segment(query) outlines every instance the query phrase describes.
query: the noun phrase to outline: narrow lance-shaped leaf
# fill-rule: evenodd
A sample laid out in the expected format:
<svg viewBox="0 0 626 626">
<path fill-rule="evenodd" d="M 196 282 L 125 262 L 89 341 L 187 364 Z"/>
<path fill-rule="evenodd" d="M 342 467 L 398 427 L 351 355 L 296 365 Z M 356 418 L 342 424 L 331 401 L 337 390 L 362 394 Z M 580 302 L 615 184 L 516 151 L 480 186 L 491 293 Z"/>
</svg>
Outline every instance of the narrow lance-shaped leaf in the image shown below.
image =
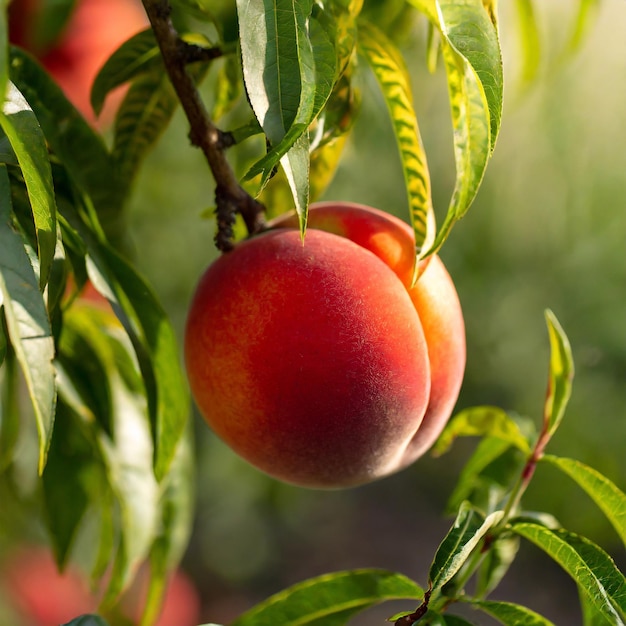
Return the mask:
<svg viewBox="0 0 626 626">
<path fill-rule="evenodd" d="M 441 37 L 441 48 L 446 70 L 453 128 L 453 137 L 456 168 L 456 181 L 445 219 L 432 246 L 423 252 L 424 257 L 436 252 L 446 239 L 455 223 L 465 215 L 478 191 L 499 131 L 503 96 L 503 73 L 494 3 L 480 0 L 467 0 L 460 2 L 425 0 L 409 0 L 412 4 L 426 15 L 433 26 L 439 30 Z"/>
<path fill-rule="evenodd" d="M 466 409 L 455 415 L 445 428 L 435 446 L 433 451 L 437 456 L 446 452 L 456 438 L 460 436 L 485 436 L 499 438 L 515 446 L 525 453 L 530 453 L 529 443 L 522 433 L 517 423 L 503 410 L 497 407 L 487 406 L 479 406 Z"/>
<path fill-rule="evenodd" d="M 274 626 L 278 624 L 297 624 L 301 626 L 338 626 L 345 623 L 353 615 L 380 602 L 399 599 L 422 599 L 424 592 L 418 585 L 402 575 L 375 569 L 365 569 L 339 572 L 328 574 L 299 583 L 280 592 L 245 613 L 233 622 L 230 626 Z M 335 619 L 339 615 L 340 621 Z"/>
<path fill-rule="evenodd" d="M 548 388 L 544 408 L 544 428 L 549 438 L 554 434 L 561 422 L 571 394 L 574 371 L 574 365 L 569 340 L 552 311 L 547 310 L 545 314 L 548 328 L 550 345 L 550 358 Z"/>
<path fill-rule="evenodd" d="M 483 516 L 468 503 L 463 503 L 452 527 L 438 548 L 430 568 L 429 575 L 433 588 L 441 587 L 451 580 L 460 569 L 486 533 L 502 519 L 502 511 L 495 512 L 486 517 Z"/>
<path fill-rule="evenodd" d="M 308 128 L 320 112 L 331 94 L 336 76 L 337 54 L 335 47 L 335 23 L 331 15 L 321 8 L 311 15 L 312 2 L 296 2 L 292 8 L 295 27 L 295 50 L 298 73 L 292 80 L 299 78 L 299 99 L 297 109 L 293 118 L 289 111 L 282 112 L 282 132 L 279 124 L 275 124 L 273 108 L 279 105 L 279 101 L 269 102 L 269 108 L 265 117 L 259 117 L 259 106 L 265 106 L 265 102 L 253 108 L 262 127 L 272 145 L 267 155 L 254 164 L 246 174 L 244 179 L 249 180 L 261 174 L 260 189 L 264 188 L 279 162 L 282 166 L 292 194 L 302 234 L 305 230 L 309 199 L 309 146 Z M 244 75 L 247 87 L 256 83 L 253 71 L 259 71 L 258 65 L 247 66 L 244 56 Z M 291 28 L 291 20 L 276 20 L 277 42 L 281 37 L 280 30 Z M 278 44 L 272 53 L 277 55 L 279 66 L 283 61 L 279 56 L 287 50 Z M 266 87 L 271 87 L 271 81 L 264 81 Z M 292 103 L 289 98 L 285 104 Z"/>
<path fill-rule="evenodd" d="M 313 118 L 313 112 L 315 104 L 316 71 L 312 45 L 308 35 L 308 30 L 306 24 L 310 17 L 312 2 L 308 0 L 303 2 L 295 2 L 293 5 L 296 28 L 297 55 L 301 84 L 298 108 L 291 127 L 303 126 L 304 130 L 299 134 L 297 139 L 280 161 L 290 187 L 299 219 L 301 234 L 305 233 L 309 199 L 309 138 L 306 129 Z"/>
<path fill-rule="evenodd" d="M 265 133 L 272 144 L 278 144 L 295 120 L 300 106 L 302 87 L 302 72 L 300 62 L 298 13 L 307 7 L 310 14 L 311 2 L 306 0 L 299 9 L 295 0 L 238 0 L 237 5 L 244 79 L 251 106 Z"/>
<path fill-rule="evenodd" d="M 64 164 L 70 177 L 79 189 L 90 197 L 97 211 L 101 223 L 110 238 L 122 237 L 120 217 L 123 207 L 123 193 L 116 161 L 112 159 L 102 138 L 86 121 L 69 101 L 59 86 L 35 60 L 22 50 L 12 47 L 11 52 L 11 79 L 25 97 L 40 123 L 47 142 L 55 154 Z"/>
<path fill-rule="evenodd" d="M 148 406 L 151 416 L 154 447 L 154 472 L 159 481 L 166 475 L 187 422 L 189 407 L 187 388 L 181 369 L 175 334 L 164 312 L 144 280 L 117 254 L 105 245 L 91 248 L 91 255 L 88 259 L 88 270 L 90 278 L 98 290 L 110 300 L 133 342 L 141 367 L 148 394 Z"/>
<path fill-rule="evenodd" d="M 493 151 L 499 133 L 503 101 L 503 68 L 497 26 L 492 20 L 491 14 L 485 7 L 483 0 L 437 0 L 439 23 L 443 35 L 457 53 L 467 59 L 475 74 L 487 105 L 490 130 L 489 138 L 491 151 Z"/>
<path fill-rule="evenodd" d="M 445 38 L 442 42 L 442 53 L 447 73 L 449 96 L 453 129 L 454 151 L 456 167 L 456 176 L 455 185 L 444 221 L 437 234 L 436 240 L 429 252 L 436 252 L 446 239 L 455 223 L 466 214 L 477 193 L 485 173 L 489 157 L 489 119 L 485 101 L 475 74 L 467 61 L 452 48 Z"/>
<path fill-rule="evenodd" d="M 576 460 L 549 455 L 545 455 L 540 459 L 559 468 L 574 480 L 592 499 L 607 517 L 626 547 L 626 494 L 622 491 L 611 481 L 596 470 Z"/>
<path fill-rule="evenodd" d="M 162 71 L 152 71 L 140 76 L 132 83 L 117 112 L 115 123 L 115 131 L 112 155 L 119 169 L 122 189 L 128 190 L 132 183 L 146 154 L 165 130 L 180 103 L 166 74 Z M 209 69 L 206 65 L 194 67 L 190 72 L 196 81 L 200 81 Z"/>
<path fill-rule="evenodd" d="M 579 586 L 578 593 L 582 616 L 582 626 L 613 626 L 613 623 L 609 620 L 598 610 L 596 606 L 589 598 L 588 594 Z"/>
<path fill-rule="evenodd" d="M 400 55 L 386 36 L 372 25 L 364 21 L 358 21 L 358 49 L 367 60 L 377 78 L 389 111 L 399 149 L 408 197 L 409 210 L 416 241 L 416 250 L 418 254 L 429 247 L 434 236 L 430 176 L 414 110 L 408 74 Z"/>
<path fill-rule="evenodd" d="M 107 60 L 98 73 L 93 83 L 91 91 L 91 104 L 97 116 L 101 111 L 107 95 L 115 88 L 146 72 L 163 67 L 161 56 L 152 29 L 147 29 L 136 34 L 120 46 Z"/>
<path fill-rule="evenodd" d="M 524 606 L 508 602 L 482 601 L 470 601 L 471 605 L 482 610 L 486 613 L 494 617 L 500 622 L 506 626 L 555 626 L 552 622 L 539 614 Z"/>
<path fill-rule="evenodd" d="M 0 117 L 0 124 L 8 138 L 19 162 L 27 189 L 32 211 L 36 231 L 40 268 L 39 284 L 42 288 L 46 286 L 56 246 L 56 208 L 51 168 L 45 139 L 38 121 L 26 99 L 13 83 L 9 82 Z"/>
<path fill-rule="evenodd" d="M 55 427 L 55 435 L 52 439 L 47 462 L 42 478 L 43 493 L 46 510 L 46 521 L 57 564 L 61 569 L 66 565 L 70 549 L 78 527 L 90 503 L 90 494 L 100 496 L 98 480 L 97 461 L 94 457 L 91 443 L 82 431 L 81 425 L 64 402 L 61 382 L 59 382 L 59 400 L 56 412 Z"/>
<path fill-rule="evenodd" d="M 39 438 L 39 473 L 43 471 L 52 434 L 56 400 L 56 387 L 53 363 L 55 348 L 45 304 L 34 271 L 20 235 L 13 227 L 11 219 L 11 195 L 9 178 L 5 166 L 0 166 L 0 291 L 2 295 L 8 334 L 13 349 L 22 370 L 33 406 Z"/>
<path fill-rule="evenodd" d="M 107 476 L 119 504 L 120 514 L 120 531 L 119 544 L 112 565 L 111 575 L 103 601 L 104 605 L 115 602 L 119 594 L 125 587 L 141 562 L 145 561 L 158 530 L 158 487 L 153 470 L 153 446 L 145 398 L 127 388 L 115 371 L 108 374 L 114 394 L 115 441 L 113 446 L 103 445 L 102 449 L 107 462 Z"/>
<path fill-rule="evenodd" d="M 534 523 L 523 522 L 511 524 L 512 531 L 531 541 L 544 551 L 564 569 L 587 595 L 598 611 L 608 619 L 609 623 L 619 626 L 624 626 L 626 617 L 626 580 L 615 564 L 612 558 L 590 540 L 563 529 L 552 530 Z"/>
</svg>

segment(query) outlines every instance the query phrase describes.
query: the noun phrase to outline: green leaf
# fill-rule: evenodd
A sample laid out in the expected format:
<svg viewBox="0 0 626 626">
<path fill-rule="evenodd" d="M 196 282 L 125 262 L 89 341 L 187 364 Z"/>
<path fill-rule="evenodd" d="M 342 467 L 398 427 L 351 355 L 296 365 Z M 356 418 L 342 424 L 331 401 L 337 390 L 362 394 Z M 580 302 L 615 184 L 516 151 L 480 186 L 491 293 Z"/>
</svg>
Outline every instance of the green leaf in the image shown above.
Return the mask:
<svg viewBox="0 0 626 626">
<path fill-rule="evenodd" d="M 166 74 L 162 71 L 147 74 L 139 77 L 132 83 L 117 112 L 114 127 L 114 144 L 112 152 L 113 158 L 117 160 L 122 179 L 126 188 L 130 187 L 142 161 L 150 148 L 163 133 L 179 104 L 177 97 Z"/>
<path fill-rule="evenodd" d="M 338 52 L 336 48 L 337 24 L 333 15 L 324 6 L 316 5 L 311 16 L 312 2 L 285 2 L 281 0 L 280 4 L 284 12 L 284 19 L 277 19 L 275 24 L 268 24 L 266 32 L 260 32 L 256 27 L 252 30 L 268 49 L 269 68 L 262 64 L 255 46 L 244 41 L 245 35 L 242 31 L 242 56 L 246 86 L 253 110 L 272 146 L 267 155 L 254 164 L 246 174 L 244 179 L 249 180 L 261 174 L 260 189 L 264 188 L 279 162 L 282 166 L 293 197 L 300 224 L 301 232 L 305 232 L 309 198 L 309 149 L 308 128 L 322 110 L 331 95 L 337 75 Z M 245 10 L 240 7 L 241 28 L 252 28 L 247 16 L 252 3 L 248 3 Z M 295 32 L 291 50 L 284 40 L 293 26 Z M 281 69 L 296 71 L 297 64 L 297 73 L 290 77 L 284 76 Z M 274 32 L 275 39 L 264 40 Z M 257 73 L 262 71 L 262 81 Z"/>
<path fill-rule="evenodd" d="M 245 613 L 233 622 L 230 626 L 275 626 L 279 624 L 294 626 L 338 626 L 345 623 L 348 618 L 367 608 L 384 601 L 400 599 L 421 599 L 424 592 L 418 585 L 402 575 L 381 570 L 366 569 L 339 572 L 328 574 L 299 583 L 280 592 Z"/>
<path fill-rule="evenodd" d="M 489 406 L 479 406 L 466 409 L 457 414 L 447 425 L 433 449 L 433 453 L 438 456 L 446 452 L 458 436 L 470 436 L 491 437 L 503 440 L 516 447 L 526 454 L 530 454 L 530 445 L 517 424 L 505 411 L 497 407 Z"/>
<path fill-rule="evenodd" d="M 542 549 L 564 569 L 587 595 L 598 611 L 608 619 L 611 624 L 624 625 L 626 617 L 626 578 L 617 568 L 612 558 L 590 540 L 562 529 L 552 530 L 534 523 L 515 523 L 511 525 L 512 531 L 528 539 Z"/>
<path fill-rule="evenodd" d="M 0 118 L 0 124 L 8 138 L 19 162 L 28 192 L 36 231 L 40 268 L 39 284 L 42 288 L 46 286 L 56 246 L 56 208 L 51 169 L 45 139 L 36 117 L 22 93 L 10 81 L 6 94 Z"/>
<path fill-rule="evenodd" d="M 303 89 L 311 88 L 303 84 L 303 73 L 311 70 L 303 64 L 312 60 L 312 50 L 302 28 L 311 11 L 313 1 L 296 2 L 292 0 L 238 0 L 237 4 L 244 79 L 249 100 L 254 112 L 270 142 L 275 145 L 282 139 L 295 121 L 300 108 Z"/>
<path fill-rule="evenodd" d="M 144 73 L 159 70 L 164 71 L 161 55 L 152 29 L 149 28 L 136 34 L 120 46 L 108 59 L 97 74 L 91 89 L 91 104 L 96 116 L 100 114 L 107 95 L 114 89 Z"/>
<path fill-rule="evenodd" d="M 488 531 L 502 519 L 502 511 L 497 511 L 485 517 L 467 503 L 463 503 L 452 527 L 438 548 L 430 568 L 429 575 L 433 588 L 439 588 L 448 583 L 460 569 Z"/>
<path fill-rule="evenodd" d="M 456 182 L 446 216 L 431 247 L 423 256 L 436 252 L 446 239 L 453 225 L 464 216 L 473 201 L 482 182 L 489 158 L 494 149 L 500 126 L 503 98 L 503 76 L 501 52 L 493 4 L 477 0 L 440 0 L 409 0 L 440 30 L 442 54 L 446 69 L 453 127 L 453 135 L 456 170 Z"/>
<path fill-rule="evenodd" d="M 583 626 L 612 626 L 613 622 L 612 622 L 600 612 L 598 610 L 593 602 L 589 598 L 588 594 L 583 589 L 579 587 L 578 592 L 582 615 L 582 622 Z"/>
<path fill-rule="evenodd" d="M 46 521 L 58 566 L 62 568 L 66 565 L 70 549 L 78 527 L 89 505 L 94 493 L 99 494 L 100 477 L 93 476 L 96 464 L 93 454 L 92 443 L 82 431 L 80 422 L 72 416 L 60 393 L 56 414 L 55 428 L 48 456 L 48 461 L 42 477 L 44 501 L 46 512 Z"/>
<path fill-rule="evenodd" d="M 154 448 L 154 472 L 159 481 L 167 472 L 186 426 L 189 410 L 189 401 L 186 381 L 182 372 L 175 334 L 165 313 L 147 284 L 124 259 L 108 246 L 92 242 L 87 263 L 89 276 L 96 289 L 110 301 L 130 337 L 138 357 L 148 395 L 148 409 L 151 417 Z"/>
<path fill-rule="evenodd" d="M 91 198 L 106 233 L 114 240 L 124 235 L 123 225 L 120 219 L 123 207 L 123 192 L 116 163 L 110 156 L 102 138 L 85 120 L 68 100 L 59 86 L 35 60 L 19 48 L 11 48 L 11 78 L 26 99 L 36 116 L 51 149 L 62 162 L 76 187 Z"/>
<path fill-rule="evenodd" d="M 297 140 L 287 153 L 281 160 L 281 164 L 290 187 L 295 204 L 295 208 L 299 218 L 301 234 L 305 232 L 309 201 L 309 141 L 308 134 L 301 134 Z"/>
<path fill-rule="evenodd" d="M 408 74 L 401 56 L 391 41 L 381 32 L 372 25 L 362 20 L 358 24 L 358 49 L 367 60 L 377 79 L 390 114 L 396 139 L 398 144 L 408 197 L 410 218 L 415 234 L 417 253 L 425 250 L 431 245 L 434 234 L 431 224 L 433 214 L 430 179 L 426 157 L 413 107 L 411 88 Z"/>
<path fill-rule="evenodd" d="M 56 398 L 56 389 L 53 363 L 55 348 L 45 303 L 39 288 L 36 276 L 20 235 L 14 228 L 11 218 L 11 195 L 9 179 L 5 166 L 0 166 L 0 291 L 2 295 L 8 335 L 24 376 L 34 410 L 39 438 L 39 473 L 44 468 L 53 428 Z"/>
<path fill-rule="evenodd" d="M 437 235 L 432 251 L 438 250 L 445 240 L 454 224 L 465 215 L 476 196 L 486 170 L 490 154 L 489 127 L 489 117 L 486 103 L 477 78 L 466 59 L 461 55 L 444 39 L 442 43 L 442 54 L 447 72 L 449 96 L 453 128 L 454 151 L 456 168 L 456 176 L 455 185 L 445 219 Z"/>
<path fill-rule="evenodd" d="M 115 602 L 119 594 L 126 586 L 141 562 L 145 560 L 158 531 L 158 486 L 153 471 L 153 449 L 149 421 L 143 396 L 130 391 L 113 372 L 109 374 L 116 404 L 115 419 L 115 440 L 113 446 L 103 445 L 102 450 L 107 466 L 107 475 L 120 509 L 120 526 L 121 534 L 113 562 L 110 580 L 102 602 L 104 606 L 109 606 Z"/>
<path fill-rule="evenodd" d="M 490 130 L 489 141 L 492 152 L 494 148 L 500 128 L 503 100 L 503 67 L 497 28 L 485 7 L 483 0 L 437 0 L 440 27 L 443 35 L 457 53 L 467 60 L 477 78 L 483 97 L 487 104 Z"/>
<path fill-rule="evenodd" d="M 82 489 L 90 499 L 89 504 L 99 507 L 114 508 L 115 514 L 110 519 L 105 516 L 102 528 L 102 543 L 109 546 L 107 558 L 110 576 L 103 602 L 107 606 L 113 603 L 140 563 L 145 560 L 159 529 L 159 489 L 153 471 L 153 448 L 148 410 L 144 390 L 130 341 L 112 311 L 77 301 L 66 313 L 60 343 L 59 384 L 63 400 L 76 416 L 71 427 L 75 440 L 81 427 L 89 434 L 88 447 L 76 458 L 69 446 L 70 436 L 63 438 L 58 472 L 51 477 L 53 493 L 52 504 L 62 497 L 62 491 L 69 488 L 67 498 L 91 477 L 88 487 Z M 102 409 L 93 406 L 89 386 L 81 383 L 81 379 L 96 375 L 98 371 L 81 373 L 78 367 L 73 367 L 74 376 L 68 376 L 64 366 L 85 356 L 86 345 L 92 360 L 97 361 L 101 380 L 92 384 L 106 386 L 113 424 L 105 430 L 92 416 Z M 59 478 L 70 466 L 75 474 L 60 483 Z M 88 473 L 84 466 L 98 458 L 98 465 Z M 111 529 L 115 534 L 115 544 L 110 535 Z M 63 512 L 54 511 L 54 516 L 59 517 Z"/>
<path fill-rule="evenodd" d="M 517 9 L 519 38 L 521 47 L 522 69 L 522 80 L 525 84 L 531 82 L 537 75 L 540 63 L 541 53 L 541 44 L 538 25 L 533 2 L 532 0 L 516 0 L 515 4 Z"/>
<path fill-rule="evenodd" d="M 555 626 L 552 622 L 528 608 L 520 605 L 508 602 L 482 601 L 471 601 L 470 604 L 482 610 L 486 613 L 494 617 L 503 624 L 507 626 Z"/>
<path fill-rule="evenodd" d="M 596 470 L 576 460 L 549 455 L 545 455 L 540 459 L 559 468 L 569 476 L 587 493 L 606 516 L 613 526 L 626 547 L 626 494 L 622 491 L 611 481 Z"/>
<path fill-rule="evenodd" d="M 167 75 L 162 71 L 155 71 L 141 75 L 132 83 L 117 112 L 114 131 L 115 131 L 112 157 L 118 164 L 124 189 L 128 189 L 131 185 L 142 161 L 150 149 L 165 130 L 180 103 Z M 191 75 L 199 82 L 209 68 L 204 65 L 191 70 Z"/>
<path fill-rule="evenodd" d="M 545 429 L 549 438 L 554 434 L 561 422 L 571 394 L 574 371 L 574 364 L 569 341 L 558 321 L 551 311 L 547 310 L 545 314 L 548 328 L 550 344 L 550 362 L 548 388 L 544 408 L 544 417 Z"/>
</svg>

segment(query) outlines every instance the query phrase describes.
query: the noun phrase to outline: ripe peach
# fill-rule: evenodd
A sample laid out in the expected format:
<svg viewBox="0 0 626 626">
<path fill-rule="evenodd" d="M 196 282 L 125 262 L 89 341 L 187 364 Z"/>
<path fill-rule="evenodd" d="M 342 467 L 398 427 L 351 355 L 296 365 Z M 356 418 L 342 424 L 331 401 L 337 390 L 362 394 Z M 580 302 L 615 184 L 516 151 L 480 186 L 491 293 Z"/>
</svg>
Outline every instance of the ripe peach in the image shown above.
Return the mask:
<svg viewBox="0 0 626 626">
<path fill-rule="evenodd" d="M 270 231 L 243 242 L 212 264 L 202 278 L 190 307 L 185 336 L 185 359 L 192 392 L 202 414 L 216 433 L 244 458 L 265 472 L 290 483 L 317 488 L 345 487 L 365 483 L 405 467 L 430 446 L 448 419 L 459 390 L 465 359 L 462 316 L 453 285 L 438 257 L 427 268 L 415 287 L 411 287 L 414 246 L 411 229 L 399 219 L 364 206 L 344 203 L 327 203 L 311 206 L 308 231 L 303 243 L 292 215 L 276 219 Z M 428 299 L 445 295 L 440 307 Z M 431 347 L 428 335 L 438 344 Z"/>
</svg>

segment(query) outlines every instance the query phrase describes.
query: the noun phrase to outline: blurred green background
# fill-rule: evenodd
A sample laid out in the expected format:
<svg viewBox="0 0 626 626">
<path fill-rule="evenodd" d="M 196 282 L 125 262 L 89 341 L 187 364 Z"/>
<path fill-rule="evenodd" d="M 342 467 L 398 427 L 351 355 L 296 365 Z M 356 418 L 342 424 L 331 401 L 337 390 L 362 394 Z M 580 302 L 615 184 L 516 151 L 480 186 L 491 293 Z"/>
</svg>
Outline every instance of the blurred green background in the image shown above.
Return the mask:
<svg viewBox="0 0 626 626">
<path fill-rule="evenodd" d="M 480 193 L 467 217 L 455 227 L 441 254 L 456 284 L 465 313 L 468 348 L 467 372 L 457 408 L 490 403 L 540 421 L 547 377 L 548 341 L 543 310 L 552 308 L 571 340 L 576 366 L 574 393 L 565 419 L 549 451 L 590 463 L 625 489 L 626 485 L 626 28 L 626 4 L 620 0 L 605 0 L 581 48 L 571 57 L 560 59 L 578 3 L 567 1 L 536 2 L 540 26 L 542 63 L 538 77 L 529 85 L 523 84 L 518 22 L 512 1 L 500 7 L 506 83 L 502 131 Z M 425 458 L 404 472 L 368 486 L 341 492 L 308 491 L 277 483 L 249 467 L 213 436 L 196 414 L 197 509 L 191 542 L 183 566 L 193 577 L 202 596 L 204 621 L 225 623 L 264 597 L 304 578 L 342 568 L 381 567 L 400 571 L 425 584 L 431 557 L 452 521 L 442 514 L 457 477 L 476 441 L 460 441 L 444 458 Z M 179 113 L 143 167 L 127 214 L 135 262 L 151 282 L 182 337 L 186 312 L 196 280 L 216 255 L 213 243 L 214 222 L 204 216 L 213 203 L 213 181 L 200 153 L 188 145 L 186 120 Z M 324 198 L 364 202 L 407 219 L 403 182 L 390 122 L 375 83 L 363 65 L 359 77 L 363 107 L 336 175 Z M 425 61 L 425 22 L 420 19 L 411 27 L 401 15 L 398 35 L 412 75 L 416 108 L 431 172 L 435 208 L 442 220 L 454 182 L 451 128 L 444 71 L 428 74 Z M 581 624 L 574 584 L 530 546 L 523 544 L 521 557 L 494 597 L 524 603 L 559 624 Z M 594 538 L 625 565 L 624 549 L 602 516 L 581 491 L 549 468 L 540 467 L 525 500 L 526 508 L 552 511 L 566 527 Z M 380 624 L 397 609 L 388 605 L 360 616 L 354 623 L 360 626 Z M 208 102 L 213 97 L 210 78 L 204 88 Z M 245 153 L 233 153 L 236 162 L 245 160 Z"/>
</svg>

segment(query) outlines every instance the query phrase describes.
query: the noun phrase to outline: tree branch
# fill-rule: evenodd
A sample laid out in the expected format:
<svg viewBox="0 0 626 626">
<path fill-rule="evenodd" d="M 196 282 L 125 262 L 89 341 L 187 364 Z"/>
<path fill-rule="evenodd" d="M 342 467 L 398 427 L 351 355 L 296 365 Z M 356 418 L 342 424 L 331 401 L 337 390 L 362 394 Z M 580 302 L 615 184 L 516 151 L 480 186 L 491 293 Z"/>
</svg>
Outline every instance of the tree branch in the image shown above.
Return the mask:
<svg viewBox="0 0 626 626">
<path fill-rule="evenodd" d="M 144 7 L 160 49 L 164 64 L 170 80 L 184 110 L 190 125 L 189 136 L 192 144 L 202 150 L 216 181 L 216 195 L 218 232 L 215 239 L 217 247 L 223 252 L 232 248 L 233 227 L 236 213 L 240 213 L 250 234 L 261 231 L 265 225 L 264 214 L 264 207 L 247 193 L 240 185 L 224 153 L 225 149 L 232 144 L 232 137 L 218 129 L 211 120 L 193 80 L 187 71 L 186 65 L 189 61 L 189 46 L 181 40 L 171 20 L 171 7 L 168 0 L 142 0 Z"/>
</svg>

